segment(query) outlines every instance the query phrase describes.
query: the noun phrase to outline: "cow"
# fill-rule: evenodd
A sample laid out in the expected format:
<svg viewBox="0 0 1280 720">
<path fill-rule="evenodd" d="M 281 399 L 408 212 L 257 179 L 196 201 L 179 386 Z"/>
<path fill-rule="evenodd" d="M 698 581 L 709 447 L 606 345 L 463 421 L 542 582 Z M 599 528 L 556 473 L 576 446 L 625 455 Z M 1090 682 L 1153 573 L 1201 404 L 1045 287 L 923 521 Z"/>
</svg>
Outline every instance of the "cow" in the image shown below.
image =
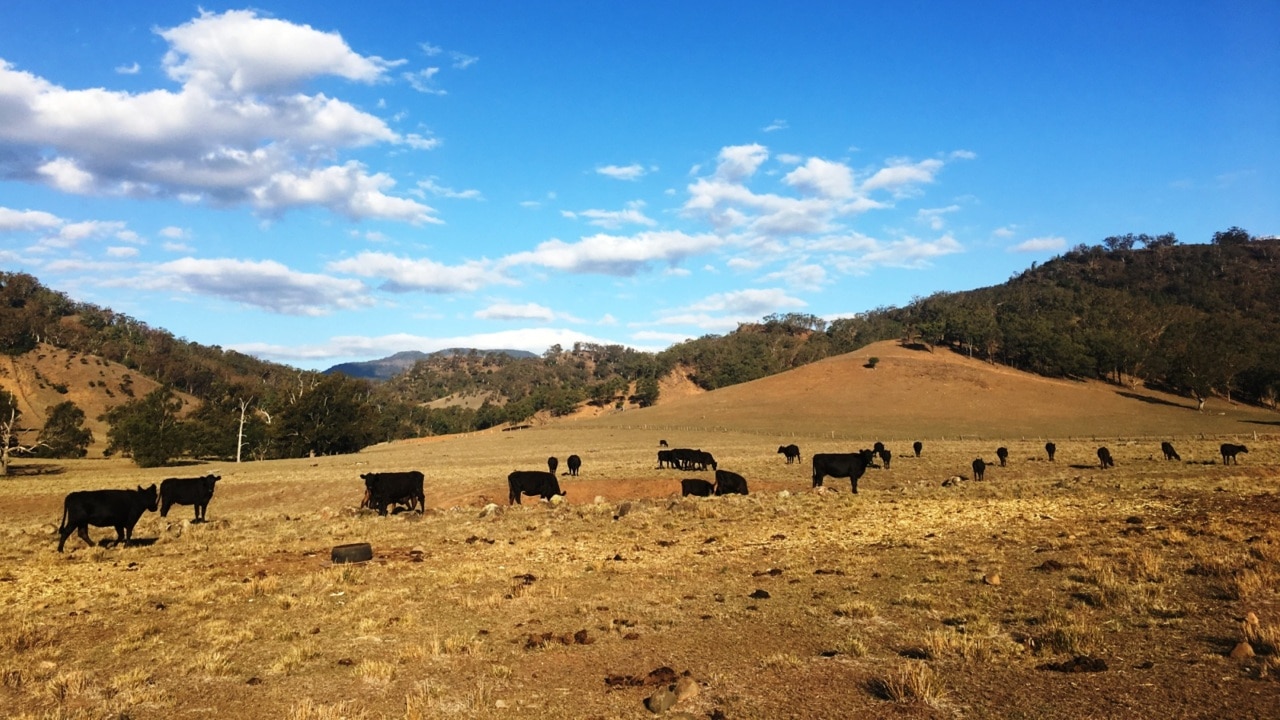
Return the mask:
<svg viewBox="0 0 1280 720">
<path fill-rule="evenodd" d="M 1045 448 L 1049 461 L 1053 463 L 1056 451 L 1056 444 L 1051 441 L 1046 443 Z"/>
<path fill-rule="evenodd" d="M 75 531 L 89 546 L 93 545 L 87 530 L 88 526 L 103 527 L 114 527 L 117 533 L 115 544 L 127 543 L 132 540 L 132 532 L 140 517 L 147 511 L 155 512 L 158 507 L 159 497 L 156 485 L 152 484 L 145 489 L 140 486 L 135 490 L 102 490 L 76 491 L 68 494 L 64 501 L 64 512 L 59 529 L 58 552 L 63 552 L 66 540 Z"/>
<path fill-rule="evenodd" d="M 1161 443 L 1161 449 L 1165 460 L 1176 460 L 1180 461 L 1181 459 L 1179 455 L 1171 443 L 1167 441 Z"/>
<path fill-rule="evenodd" d="M 566 495 L 559 486 L 556 476 L 550 472 L 538 471 L 522 471 L 516 470 L 508 475 L 509 497 L 509 504 L 521 504 L 521 495 L 539 496 L 545 500 L 549 500 L 556 495 Z"/>
<path fill-rule="evenodd" d="M 747 482 L 744 477 L 736 473 L 730 471 L 717 469 L 715 472 L 716 481 L 714 487 L 714 495 L 719 496 L 730 494 L 737 494 L 748 495 L 748 490 Z"/>
<path fill-rule="evenodd" d="M 1009 453 L 1006 447 L 1001 446 L 997 448 L 996 453 L 1000 466 L 1004 467 L 1006 466 Z"/>
<path fill-rule="evenodd" d="M 700 479 L 682 479 L 681 484 L 682 496 L 689 496 L 710 497 L 714 492 L 714 486 L 711 482 Z"/>
<path fill-rule="evenodd" d="M 716 469 L 716 462 L 710 453 L 699 450 L 679 448 L 670 451 L 677 467 L 686 470 L 707 470 L 709 465 L 712 470 Z"/>
<path fill-rule="evenodd" d="M 194 506 L 194 522 L 202 522 L 206 521 L 207 506 L 215 490 L 215 486 L 220 476 L 211 474 L 202 477 L 192 478 L 168 478 L 162 481 L 159 488 L 161 517 L 166 517 L 169 510 L 174 504 Z"/>
<path fill-rule="evenodd" d="M 547 460 L 548 471 L 554 475 L 558 467 L 559 462 L 557 458 L 551 455 Z"/>
<path fill-rule="evenodd" d="M 778 447 L 777 453 L 785 456 L 787 464 L 800 461 L 800 450 L 797 445 L 793 444 Z"/>
<path fill-rule="evenodd" d="M 986 465 L 985 461 L 981 458 L 977 458 L 971 463 L 975 481 L 980 481 L 984 480 L 984 476 Z"/>
<path fill-rule="evenodd" d="M 879 457 L 882 463 L 884 469 L 888 470 L 890 467 L 892 455 L 891 451 L 886 448 L 879 451 Z"/>
<path fill-rule="evenodd" d="M 387 505 L 406 504 L 409 510 L 417 509 L 419 513 L 425 513 L 424 474 L 417 470 L 398 472 L 372 472 L 359 475 L 365 481 L 366 493 L 362 507 L 368 507 L 375 510 L 381 515 L 387 515 Z"/>
<path fill-rule="evenodd" d="M 853 493 L 857 494 L 858 480 L 873 461 L 873 450 L 864 449 L 856 453 L 819 453 L 811 456 L 812 466 L 812 479 L 813 487 L 819 487 L 823 485 L 823 478 L 827 476 L 834 477 L 849 477 Z"/>
<path fill-rule="evenodd" d="M 657 454 L 658 470 L 666 467 L 676 468 L 676 461 L 674 451 L 670 450 L 660 450 Z"/>
<path fill-rule="evenodd" d="M 1238 464 L 1237 454 L 1242 453 L 1248 453 L 1248 449 L 1243 445 L 1229 443 L 1225 443 L 1220 446 L 1220 452 L 1224 465 L 1231 464 Z"/>
<path fill-rule="evenodd" d="M 578 476 L 581 465 L 581 459 L 578 455 L 575 454 L 568 456 L 566 463 L 567 463 L 568 473 L 571 476 Z"/>
<path fill-rule="evenodd" d="M 920 457 L 922 452 L 923 444 L 921 441 L 915 441 L 912 445 L 915 457 Z"/>
<path fill-rule="evenodd" d="M 1114 467 L 1114 462 L 1110 453 L 1109 449 L 1105 447 L 1099 447 L 1097 451 L 1097 455 L 1099 459 L 1101 469 L 1106 469 L 1110 467 Z"/>
<path fill-rule="evenodd" d="M 659 442 L 659 446 L 662 447 L 669 447 L 668 441 L 664 439 L 660 439 Z"/>
</svg>

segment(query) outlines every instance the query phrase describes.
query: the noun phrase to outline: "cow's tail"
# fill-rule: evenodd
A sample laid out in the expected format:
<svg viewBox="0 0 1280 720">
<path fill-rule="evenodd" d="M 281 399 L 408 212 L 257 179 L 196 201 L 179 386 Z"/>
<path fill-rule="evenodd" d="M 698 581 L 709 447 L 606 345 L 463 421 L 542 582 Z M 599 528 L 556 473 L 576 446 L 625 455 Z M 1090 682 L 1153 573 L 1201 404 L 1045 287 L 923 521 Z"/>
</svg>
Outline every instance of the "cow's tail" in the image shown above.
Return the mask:
<svg viewBox="0 0 1280 720">
<path fill-rule="evenodd" d="M 58 528 L 58 532 L 60 536 L 66 529 L 66 527 L 69 516 L 67 505 L 64 501 L 64 511 L 60 522 Z"/>
</svg>

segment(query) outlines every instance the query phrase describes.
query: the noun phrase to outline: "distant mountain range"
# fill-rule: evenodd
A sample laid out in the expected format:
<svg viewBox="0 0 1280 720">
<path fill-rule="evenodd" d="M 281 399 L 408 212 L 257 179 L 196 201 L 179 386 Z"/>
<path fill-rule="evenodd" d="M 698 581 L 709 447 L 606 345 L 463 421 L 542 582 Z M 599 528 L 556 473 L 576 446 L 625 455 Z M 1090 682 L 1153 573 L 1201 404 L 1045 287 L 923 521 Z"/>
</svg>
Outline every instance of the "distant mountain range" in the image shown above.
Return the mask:
<svg viewBox="0 0 1280 720">
<path fill-rule="evenodd" d="M 325 374 L 340 373 L 353 378 L 366 379 L 379 382 L 387 380 L 411 368 L 420 361 L 475 353 L 479 355 L 504 355 L 515 359 L 536 358 L 537 354 L 523 350 L 507 349 L 482 350 L 471 348 L 449 348 L 429 353 L 417 351 L 404 351 L 376 360 L 338 364 L 323 371 Z"/>
</svg>

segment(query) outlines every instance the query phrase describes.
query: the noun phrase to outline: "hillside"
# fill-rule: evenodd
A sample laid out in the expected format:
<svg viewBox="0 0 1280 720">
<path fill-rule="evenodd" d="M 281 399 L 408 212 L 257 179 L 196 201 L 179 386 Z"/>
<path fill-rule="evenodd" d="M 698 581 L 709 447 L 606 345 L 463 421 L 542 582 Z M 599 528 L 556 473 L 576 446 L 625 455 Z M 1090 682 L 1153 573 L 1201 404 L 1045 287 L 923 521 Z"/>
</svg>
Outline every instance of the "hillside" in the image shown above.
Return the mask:
<svg viewBox="0 0 1280 720">
<path fill-rule="evenodd" d="M 780 374 L 702 394 L 673 399 L 650 408 L 584 421 L 589 425 L 670 428 L 674 436 L 680 429 L 707 430 L 722 428 L 784 436 L 903 440 L 967 437 L 996 438 L 1039 438 L 1051 433 L 1080 437 L 1145 436 L 1271 432 L 1280 424 L 1280 413 L 1210 399 L 1201 413 L 1192 399 L 1149 390 L 1132 390 L 1100 382 L 1053 379 L 977 360 L 942 348 L 932 352 L 904 347 L 896 341 L 881 341 L 849 354 L 833 357 Z M 880 359 L 874 370 L 865 367 L 872 356 Z"/>
<path fill-rule="evenodd" d="M 527 358 L 537 358 L 535 354 L 526 351 L 510 349 L 482 350 L 471 348 L 450 348 L 430 353 L 415 351 L 402 351 L 386 357 L 368 361 L 344 363 L 333 366 L 323 371 L 327 374 L 334 373 L 341 373 L 350 377 L 378 381 L 388 380 L 413 368 L 417 363 L 439 358 L 446 359 L 455 356 L 498 354 L 520 359 Z"/>
</svg>

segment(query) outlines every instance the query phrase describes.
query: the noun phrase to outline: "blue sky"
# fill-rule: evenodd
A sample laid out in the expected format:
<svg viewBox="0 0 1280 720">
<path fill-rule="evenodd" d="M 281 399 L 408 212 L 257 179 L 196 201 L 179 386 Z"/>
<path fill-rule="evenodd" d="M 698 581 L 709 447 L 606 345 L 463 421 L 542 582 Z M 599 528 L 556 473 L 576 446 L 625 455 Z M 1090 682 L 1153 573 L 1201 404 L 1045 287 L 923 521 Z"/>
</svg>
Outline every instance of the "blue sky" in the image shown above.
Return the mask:
<svg viewBox="0 0 1280 720">
<path fill-rule="evenodd" d="M 1124 233 L 1172 233 L 1196 244 L 1233 225 L 1266 236 L 1280 233 L 1280 8 L 1277 2 L 1045 3 L 295 2 L 194 6 L 136 1 L 0 4 L 0 269 L 27 271 L 74 298 L 111 307 L 182 337 L 312 369 L 415 349 L 467 346 L 543 350 L 555 343 L 619 343 L 651 351 L 782 311 L 833 319 L 929 294 L 991 285 L 1077 245 Z"/>
</svg>

